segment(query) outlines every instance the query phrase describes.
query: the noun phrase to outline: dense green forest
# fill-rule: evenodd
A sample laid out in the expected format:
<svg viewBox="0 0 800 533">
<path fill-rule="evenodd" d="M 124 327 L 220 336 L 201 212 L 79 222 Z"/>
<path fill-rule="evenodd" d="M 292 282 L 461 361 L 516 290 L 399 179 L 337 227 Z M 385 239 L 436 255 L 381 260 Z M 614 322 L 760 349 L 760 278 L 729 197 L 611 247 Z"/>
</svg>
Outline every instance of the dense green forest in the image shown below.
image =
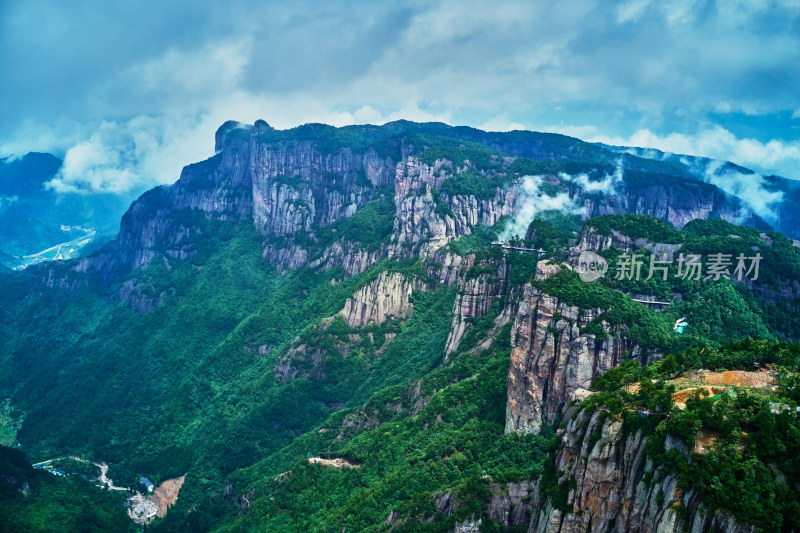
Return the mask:
<svg viewBox="0 0 800 533">
<path fill-rule="evenodd" d="M 189 480 L 171 514 L 152 525 L 159 530 L 204 530 L 231 522 L 229 530 L 381 530 L 390 510 L 400 531 L 449 531 L 457 520 L 484 513 L 487 500 L 505 482 L 538 478 L 555 441 L 549 428 L 540 435 L 504 435 L 505 387 L 510 351 L 509 325 L 492 334 L 491 325 L 501 307 L 471 323 L 460 349 L 443 364 L 442 353 L 451 326 L 454 289 L 414 292 L 412 317 L 354 329 L 339 317 L 320 329 L 320 322 L 340 310 L 346 298 L 388 269 L 425 282 L 425 260 L 385 261 L 350 279 L 337 270 L 275 272 L 258 255 L 260 236 L 247 226 L 234 227 L 208 227 L 213 238 L 201 245 L 208 253 L 164 267 L 154 266 L 128 276 L 164 302 L 149 313 L 139 314 L 116 302 L 98 285 L 89 284 L 70 294 L 54 289 L 33 300 L 23 279 L 9 276 L 2 282 L 11 305 L 3 309 L 2 333 L 14 341 L 4 343 L 2 385 L 9 391 L 18 375 L 28 376 L 14 396 L 8 420 L 25 420 L 14 438 L 40 460 L 63 450 L 111 463 L 109 474 L 119 486 L 134 486 L 142 474 L 159 481 L 189 473 Z M 717 350 L 729 339 L 754 337 L 774 341 L 797 329 L 798 316 L 784 303 L 759 300 L 746 285 L 728 280 L 616 280 L 610 276 L 588 285 L 567 269 L 543 281 L 533 280 L 536 256 L 502 253 L 490 244 L 503 227 L 481 228 L 448 246 L 452 252 L 476 257 L 467 277 L 503 275 L 508 282 L 503 298 L 526 282 L 575 306 L 607 309 L 597 320 L 625 326 L 624 333 L 642 347 L 678 353 L 642 373 L 655 372 L 674 361 L 682 369 L 691 360 L 692 349 Z M 679 232 L 651 218 L 605 217 L 588 222 L 602 234 L 632 226 L 703 253 L 723 245 L 764 246 L 757 232 L 712 221 L 696 221 Z M 319 375 L 283 381 L 272 371 L 283 355 L 300 344 L 316 346 L 325 354 Z M 798 254 L 774 233 L 774 246 L 766 250 L 760 286 L 768 289 L 797 271 Z M 544 247 L 557 256 L 574 234 L 556 220 L 536 219 L 527 244 Z M 343 233 L 379 242 L 389 236 L 380 223 L 381 210 L 365 209 L 365 227 L 355 217 L 339 227 Z M 656 311 L 632 300 L 625 294 L 684 295 L 665 311 Z M 434 504 L 444 494 L 453 494 L 461 504 L 459 512 L 444 517 Z M 248 511 L 243 517 L 236 499 L 224 498 L 219 487 L 227 485 L 250 497 Z M 309 461 L 308 456 L 343 458 L 359 468 L 329 468 Z M 685 336 L 676 336 L 670 327 L 679 316 L 691 322 Z M 602 253 L 612 262 L 621 252 L 612 247 Z M 584 331 L 602 336 L 602 329 L 591 324 Z M 743 521 L 761 524 L 766 519 L 747 515 Z M 425 406 L 414 405 L 417 397 L 430 397 Z M 342 357 L 340 346 L 349 345 L 350 356 Z M 491 338 L 490 349 L 473 349 Z"/>
<path fill-rule="evenodd" d="M 32 467 L 29 459 L 20 451 L 0 445 L 0 530 L 12 532 L 32 531 L 49 532 L 77 531 L 96 532 L 117 531 L 121 532 L 136 531 L 133 522 L 128 519 L 123 504 L 125 497 L 120 492 L 104 491 L 78 475 L 55 475 Z"/>
<path fill-rule="evenodd" d="M 236 483 L 255 482 L 255 497 L 246 516 L 229 527 L 230 531 L 248 531 L 252 529 L 310 531 L 383 531 L 388 509 L 395 512 L 400 531 L 451 531 L 456 521 L 481 513 L 491 494 L 491 484 L 537 477 L 553 435 L 504 435 L 505 387 L 509 351 L 506 328 L 499 336 L 491 355 L 465 356 L 456 363 L 436 371 L 420 381 L 416 393 L 423 396 L 435 391 L 425 407 L 417 407 L 408 387 L 397 386 L 383 389 L 358 410 L 337 414 L 323 425 L 331 430 L 306 435 L 275 456 L 234 476 Z M 338 432 L 343 417 L 374 410 L 373 430 L 344 435 Z M 436 494 L 451 490 L 459 499 L 469 503 L 452 515 L 444 516 L 434 505 Z M 314 456 L 345 458 L 359 468 L 331 468 L 308 462 L 306 450 Z M 422 517 L 435 521 L 435 525 L 418 523 Z M 262 475 L 278 471 L 278 475 Z"/>
<path fill-rule="evenodd" d="M 216 219 L 193 209 L 170 210 L 168 189 L 151 190 L 130 216 L 150 217 L 189 237 L 188 242 L 154 239 L 147 251 L 157 258 L 128 272 L 116 262 L 107 272 L 77 269 L 74 261 L 0 274 L 0 430 L 8 475 L 33 480 L 27 497 L 12 483 L 2 506 L 24 529 L 44 530 L 43 517 L 68 529 L 129 527 L 119 496 L 99 491 L 79 475 L 64 478 L 23 468 L 28 463 L 70 454 L 111 465 L 107 475 L 120 487 L 138 487 L 141 475 L 159 483 L 186 475 L 179 499 L 166 516 L 147 525 L 152 531 L 451 531 L 460 521 L 479 518 L 484 531 L 524 531 L 527 527 L 503 527 L 488 518 L 487 503 L 506 494 L 510 484 L 541 482 L 544 492 L 562 504 L 567 492 L 549 465 L 558 445 L 559 421 L 535 434 L 505 433 L 514 323 L 525 293 L 537 292 L 597 317 L 580 325 L 579 334 L 596 353 L 609 336 L 623 337 L 627 357 L 661 361 L 642 368 L 628 362 L 600 377 L 581 409 L 602 408 L 653 435 L 648 452 L 658 464 L 681 473 L 683 486 L 702 492 L 709 509 L 727 509 L 765 532 L 796 523 L 797 495 L 778 486 L 766 465 L 774 464 L 794 481 L 795 412 L 771 413 L 768 401 L 796 407 L 797 346 L 785 342 L 800 339 L 800 314 L 792 291 L 800 277 L 800 250 L 785 236 L 715 220 L 694 220 L 680 230 L 647 215 L 607 215 L 583 221 L 579 215 L 554 210 L 538 212 L 526 234 L 510 241 L 520 253 L 496 245 L 511 220 L 498 197 L 513 181 L 528 175 L 546 176 L 539 193 L 556 197 L 577 173 L 597 182 L 614 173 L 622 160 L 636 168 L 624 175 L 627 187 L 642 187 L 668 164 L 614 156 L 599 147 L 558 135 L 546 140 L 517 131 L 501 142 L 476 130 L 454 128 L 449 138 L 441 136 L 443 125 L 394 125 L 374 128 L 333 128 L 314 124 L 287 131 L 260 129 L 256 141 L 269 148 L 311 144 L 327 158 L 348 150 L 368 150 L 391 163 L 411 152 L 441 186 L 420 188 L 402 204 L 393 185 L 373 185 L 364 171 L 323 176 L 325 190 L 298 176 L 275 176 L 270 186 L 316 196 L 353 194 L 351 215 L 289 234 L 263 234 L 248 220 Z M 761 396 L 746 391 L 721 399 L 694 398 L 679 413 L 671 402 L 670 380 L 691 369 L 748 369 L 769 364 L 784 370 L 780 390 Z M 492 226 L 473 223 L 435 253 L 417 255 L 414 241 L 398 245 L 399 212 L 413 204 L 424 216 L 412 237 L 429 238 L 434 223 L 456 219 L 454 197 L 493 213 Z M 685 277 L 676 259 L 660 275 L 646 276 L 658 250 L 702 256 L 760 254 L 759 279 Z M 370 297 L 390 301 L 399 296 L 373 284 L 391 274 L 409 287 L 404 312 L 354 327 L 343 316 L 347 301 L 360 291 L 383 291 Z M 658 445 L 670 431 L 690 441 L 705 426 L 722 432 L 725 445 L 695 461 L 682 461 Z M 586 284 L 574 268 L 580 240 L 606 243 L 597 251 L 612 267 L 604 278 Z M 566 150 L 573 156 L 541 160 L 507 157 L 501 147 L 531 141 L 542 150 Z M 180 185 L 192 195 L 218 186 L 213 174 L 223 154 L 194 167 L 198 177 Z M 266 250 L 301 250 L 309 259 L 299 268 L 278 268 L 265 259 Z M 614 276 L 616 269 L 631 252 L 639 255 L 645 277 Z M 370 258 L 355 276 L 346 273 L 343 249 Z M 768 499 L 757 513 L 732 508 L 740 488 L 753 503 Z M 671 417 L 663 424 L 636 416 L 643 408 Z M 250 141 L 250 129 L 232 129 L 229 142 Z M 541 259 L 556 267 L 553 276 L 536 276 Z M 741 451 L 734 437 L 743 432 L 757 436 Z M 557 334 L 562 316 L 556 311 L 546 331 Z M 92 257 L 108 257 L 119 251 L 112 242 Z M 309 212 L 307 201 L 291 195 L 290 206 Z M 682 335 L 674 330 L 679 318 L 689 323 Z M 323 261 L 335 246 L 342 256 Z M 624 386 L 640 381 L 636 395 Z"/>
</svg>

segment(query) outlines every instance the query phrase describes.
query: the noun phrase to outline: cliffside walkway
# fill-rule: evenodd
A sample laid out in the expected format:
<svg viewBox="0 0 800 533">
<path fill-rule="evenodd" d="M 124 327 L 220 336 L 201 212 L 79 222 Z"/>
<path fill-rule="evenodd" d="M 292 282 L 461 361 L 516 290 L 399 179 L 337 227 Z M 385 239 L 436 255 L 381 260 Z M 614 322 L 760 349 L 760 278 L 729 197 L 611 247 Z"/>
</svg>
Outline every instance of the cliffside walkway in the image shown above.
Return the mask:
<svg viewBox="0 0 800 533">
<path fill-rule="evenodd" d="M 663 308 L 671 304 L 673 302 L 667 302 L 651 300 L 640 299 L 636 298 L 632 298 L 632 300 L 646 305 L 652 305 L 658 307 Z"/>
<path fill-rule="evenodd" d="M 505 251 L 514 250 L 512 251 L 530 252 L 540 254 L 546 253 L 546 250 L 541 249 L 529 248 L 522 246 L 515 246 L 508 243 L 498 241 L 494 241 L 490 245 L 501 247 Z"/>
</svg>

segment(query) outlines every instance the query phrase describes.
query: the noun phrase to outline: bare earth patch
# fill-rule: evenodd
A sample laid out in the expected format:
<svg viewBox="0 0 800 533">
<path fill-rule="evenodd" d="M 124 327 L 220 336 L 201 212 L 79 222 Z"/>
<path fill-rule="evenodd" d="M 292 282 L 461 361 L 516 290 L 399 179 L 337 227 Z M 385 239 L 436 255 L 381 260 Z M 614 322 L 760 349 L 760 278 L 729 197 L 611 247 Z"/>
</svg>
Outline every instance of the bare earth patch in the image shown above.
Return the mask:
<svg viewBox="0 0 800 533">
<path fill-rule="evenodd" d="M 766 388 L 777 384 L 777 380 L 770 370 L 760 370 L 758 371 L 735 371 L 715 372 L 703 371 L 690 373 L 686 376 L 688 380 L 697 380 L 709 384 L 743 386 L 750 386 L 758 388 Z"/>
<path fill-rule="evenodd" d="M 706 390 L 709 396 L 714 396 L 726 392 L 728 389 L 724 387 L 716 387 L 709 385 L 705 385 L 703 386 L 686 388 L 673 394 L 672 398 L 678 408 L 682 410 L 686 408 L 686 399 L 690 397 L 695 391 L 702 389 Z"/>
<path fill-rule="evenodd" d="M 128 500 L 128 514 L 133 521 L 142 525 L 146 525 L 155 517 L 164 517 L 167 513 L 169 507 L 174 504 L 177 499 L 179 491 L 185 480 L 185 475 L 180 477 L 163 481 L 148 497 L 137 491 Z"/>
<path fill-rule="evenodd" d="M 633 394 L 637 393 L 640 389 L 641 385 L 640 382 L 635 382 L 630 384 L 626 385 L 625 390 L 630 393 Z"/>
<path fill-rule="evenodd" d="M 702 454 L 707 453 L 713 447 L 720 435 L 718 431 L 706 430 L 701 430 L 698 434 L 695 442 L 694 451 L 695 453 Z"/>
<path fill-rule="evenodd" d="M 150 498 L 158 506 L 158 512 L 157 516 L 161 517 L 165 516 L 169 507 L 174 504 L 177 499 L 179 491 L 183 484 L 185 479 L 185 475 L 178 478 L 170 479 L 163 482 L 154 491 Z"/>
<path fill-rule="evenodd" d="M 313 457 L 308 459 L 310 463 L 317 463 L 329 467 L 341 468 L 345 467 L 352 468 L 358 468 L 362 465 L 352 463 L 344 459 L 340 458 L 330 459 L 326 459 Z"/>
<path fill-rule="evenodd" d="M 705 370 L 689 372 L 680 378 L 669 381 L 682 389 L 673 394 L 673 399 L 678 409 L 685 409 L 685 402 L 697 389 L 705 389 L 711 397 L 730 391 L 733 387 L 744 386 L 758 389 L 777 388 L 777 379 L 771 370 L 761 369 L 757 371 L 736 371 L 714 372 Z"/>
</svg>

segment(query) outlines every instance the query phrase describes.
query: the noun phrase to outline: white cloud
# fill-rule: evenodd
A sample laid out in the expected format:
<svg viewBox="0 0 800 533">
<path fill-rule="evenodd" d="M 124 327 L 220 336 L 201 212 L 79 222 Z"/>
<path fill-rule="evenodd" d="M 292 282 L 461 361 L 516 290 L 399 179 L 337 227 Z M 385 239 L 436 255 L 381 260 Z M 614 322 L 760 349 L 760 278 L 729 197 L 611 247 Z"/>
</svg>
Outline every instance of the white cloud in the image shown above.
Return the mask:
<svg viewBox="0 0 800 533">
<path fill-rule="evenodd" d="M 798 64 L 797 2 L 744 2 L 731 8 L 724 1 L 701 8 L 692 0 L 630 0 L 612 8 L 592 0 L 538 2 L 499 0 L 491 4 L 445 0 L 433 3 L 414 0 L 397 4 L 365 4 L 357 10 L 343 8 L 336 0 L 322 8 L 310 3 L 237 7 L 193 4 L 191 9 L 168 9 L 150 0 L 121 18 L 119 8 L 68 9 L 35 1 L 10 0 L 7 19 L 0 18 L 0 32 L 19 49 L 0 65 L 0 155 L 39 150 L 63 154 L 88 142 L 98 163 L 64 175 L 62 186 L 126 188 L 175 181 L 182 166 L 211 155 L 214 129 L 229 118 L 250 123 L 261 117 L 280 129 L 312 121 L 342 125 L 403 119 L 464 124 L 502 131 L 538 124 L 591 122 L 583 127 L 562 126 L 561 131 L 583 138 L 655 143 L 660 147 L 707 155 L 786 174 L 797 163 L 792 142 L 767 140 L 725 139 L 718 133 L 659 137 L 649 132 L 704 125 L 710 113 L 784 113 L 797 107 Z M 103 122 L 120 131 L 116 136 L 96 133 Z M 128 158 L 137 159 L 127 173 L 114 173 Z"/>
<path fill-rule="evenodd" d="M 421 108 L 417 101 L 412 101 L 406 103 L 399 109 L 390 113 L 386 118 L 385 122 L 404 119 L 407 120 L 422 122 L 443 122 L 448 123 L 452 122 L 452 114 L 449 110 L 441 112 L 431 112 Z"/>
<path fill-rule="evenodd" d="M 0 213 L 4 210 L 10 205 L 15 204 L 18 200 L 18 196 L 15 195 L 11 196 L 0 196 Z"/>
<path fill-rule="evenodd" d="M 555 40 L 557 41 L 543 43 L 529 49 L 524 49 L 513 57 L 514 64 L 524 73 L 528 75 L 534 74 L 546 67 L 552 67 L 556 68 L 562 64 L 562 58 L 570 53 L 567 47 L 568 43 L 564 40 Z"/>
<path fill-rule="evenodd" d="M 492 118 L 488 121 L 478 126 L 478 128 L 487 131 L 492 131 L 505 132 L 517 130 L 524 130 L 528 129 L 522 124 L 509 120 L 506 116 L 502 115 Z"/>
<path fill-rule="evenodd" d="M 544 182 L 544 177 L 538 176 L 522 176 L 519 186 L 519 197 L 517 201 L 517 211 L 514 217 L 500 236 L 500 240 L 505 241 L 517 236 L 524 237 L 532 221 L 541 213 L 546 211 L 555 210 L 570 214 L 578 214 L 582 213 L 582 208 L 574 202 L 567 192 L 560 192 L 553 196 L 546 194 L 540 189 Z"/>
<path fill-rule="evenodd" d="M 726 0 L 717 4 L 717 9 L 723 21 L 728 24 L 738 26 L 744 25 L 752 22 L 754 17 L 774 7 L 774 3 L 769 0 Z M 783 7 L 792 7 L 790 2 L 785 2 Z"/>
<path fill-rule="evenodd" d="M 211 111 L 198 115 L 186 112 L 180 108 L 169 114 L 158 116 L 140 115 L 126 121 L 105 121 L 92 131 L 77 129 L 65 143 L 55 144 L 56 135 L 45 126 L 38 126 L 37 131 L 42 140 L 40 145 L 65 151 L 64 164 L 58 175 L 49 183 L 49 187 L 59 192 L 138 194 L 151 187 L 176 181 L 184 166 L 213 156 L 214 131 L 225 121 L 231 119 L 251 123 L 262 116 L 274 127 L 281 129 L 290 128 L 305 123 L 316 122 L 339 126 L 370 123 L 379 124 L 398 119 L 450 122 L 452 118 L 449 113 L 432 113 L 423 109 L 413 100 L 386 114 L 370 106 L 363 106 L 352 112 L 345 110 L 330 110 L 322 102 L 309 102 L 300 95 L 294 99 L 277 101 L 255 96 L 246 92 L 236 91 L 210 102 Z M 17 148 L 10 143 L 1 149 Z M 31 150 L 31 145 L 29 140 L 25 151 Z"/>
<path fill-rule="evenodd" d="M 661 6 L 664 12 L 665 17 L 669 25 L 673 26 L 692 22 L 695 14 L 697 10 L 696 7 L 698 0 L 673 0 L 669 2 L 664 2 Z"/>
<path fill-rule="evenodd" d="M 578 126 L 570 125 L 562 125 L 551 126 L 547 126 L 541 129 L 546 132 L 550 132 L 562 134 L 591 142 L 603 142 L 592 140 L 601 135 L 601 133 L 596 126 L 588 125 Z"/>
<path fill-rule="evenodd" d="M 618 193 L 619 187 L 623 185 L 623 173 L 624 171 L 621 158 L 616 161 L 615 170 L 612 174 L 607 174 L 598 180 L 590 180 L 588 175 L 585 174 L 571 175 L 564 173 L 558 175 L 563 180 L 572 182 L 578 185 L 586 192 L 596 192 L 601 191 L 606 194 L 613 195 Z"/>
<path fill-rule="evenodd" d="M 749 216 L 750 212 L 757 214 L 766 221 L 774 225 L 778 223 L 777 210 L 784 198 L 784 193 L 780 191 L 770 190 L 763 174 L 741 172 L 727 165 L 725 161 L 703 157 L 695 158 L 680 156 L 679 161 L 688 167 L 694 176 L 714 185 L 729 194 L 738 197 L 749 207 L 749 211 L 741 213 L 742 217 Z M 649 148 L 638 147 L 635 149 L 631 148 L 625 152 L 645 158 L 664 161 L 673 158 L 676 153 Z"/>
<path fill-rule="evenodd" d="M 366 124 L 377 124 L 381 123 L 381 113 L 369 105 L 364 105 L 353 113 L 354 122 Z"/>
<path fill-rule="evenodd" d="M 235 39 L 208 43 L 200 49 L 187 51 L 169 50 L 162 56 L 150 61 L 133 65 L 122 73 L 117 80 L 121 84 L 131 84 L 140 92 L 160 91 L 166 86 L 170 87 L 169 94 L 180 99 L 185 103 L 187 98 L 205 97 L 225 91 L 234 90 L 240 84 L 244 71 L 248 65 L 251 42 L 250 38 Z"/>
<path fill-rule="evenodd" d="M 732 106 L 727 102 L 722 101 L 715 105 L 714 110 L 714 111 L 718 113 L 727 114 L 732 112 Z"/>
<path fill-rule="evenodd" d="M 88 137 L 85 126 L 75 121 L 64 121 L 54 124 L 43 125 L 34 120 L 26 120 L 21 123 L 14 136 L 0 141 L 0 157 L 21 157 L 30 152 L 40 152 L 61 153 L 68 146 L 79 143 Z"/>
<path fill-rule="evenodd" d="M 777 223 L 777 207 L 783 200 L 783 193 L 779 191 L 770 191 L 765 188 L 766 184 L 762 175 L 758 174 L 746 174 L 730 169 L 724 169 L 722 162 L 716 161 L 709 164 L 704 170 L 705 180 L 728 193 L 737 196 L 750 206 L 753 211 L 769 223 L 773 224 Z"/>
<path fill-rule="evenodd" d="M 662 136 L 645 129 L 638 130 L 629 137 L 609 136 L 602 133 L 592 126 L 555 126 L 546 130 L 578 136 L 590 142 L 601 142 L 609 145 L 652 148 L 668 152 L 713 158 L 731 162 L 766 173 L 777 173 L 787 178 L 800 179 L 800 141 L 789 141 L 773 140 L 763 142 L 750 138 L 740 138 L 721 126 L 705 129 L 693 135 L 675 133 Z"/>
<path fill-rule="evenodd" d="M 630 22 L 637 22 L 645 12 L 650 3 L 650 0 L 633 0 L 617 6 L 615 11 L 616 19 L 619 24 L 624 24 Z"/>
<path fill-rule="evenodd" d="M 127 135 L 115 123 L 103 123 L 92 137 L 69 148 L 66 153 L 63 166 L 54 179 L 46 185 L 58 192 L 106 192 L 119 193 L 127 191 L 137 186 L 137 172 L 138 160 L 144 150 L 143 146 L 150 144 L 150 140 L 140 135 L 133 136 Z"/>
</svg>

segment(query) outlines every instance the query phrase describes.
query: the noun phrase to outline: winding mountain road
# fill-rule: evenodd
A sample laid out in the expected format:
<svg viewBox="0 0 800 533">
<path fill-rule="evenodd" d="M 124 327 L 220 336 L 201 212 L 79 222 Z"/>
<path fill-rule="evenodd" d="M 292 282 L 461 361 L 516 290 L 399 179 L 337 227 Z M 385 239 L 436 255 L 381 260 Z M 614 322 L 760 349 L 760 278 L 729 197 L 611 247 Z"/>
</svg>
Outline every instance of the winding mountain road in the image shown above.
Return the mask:
<svg viewBox="0 0 800 533">
<path fill-rule="evenodd" d="M 113 480 L 107 477 L 108 466 L 105 462 L 99 463 L 83 458 L 76 456 L 71 456 L 65 457 L 63 456 L 54 458 L 31 465 L 34 466 L 43 466 L 62 459 L 68 458 L 80 462 L 92 464 L 100 469 L 100 475 L 98 478 L 101 487 L 105 487 L 110 490 L 125 491 L 131 491 L 131 489 L 124 487 L 118 487 L 113 484 Z"/>
</svg>

